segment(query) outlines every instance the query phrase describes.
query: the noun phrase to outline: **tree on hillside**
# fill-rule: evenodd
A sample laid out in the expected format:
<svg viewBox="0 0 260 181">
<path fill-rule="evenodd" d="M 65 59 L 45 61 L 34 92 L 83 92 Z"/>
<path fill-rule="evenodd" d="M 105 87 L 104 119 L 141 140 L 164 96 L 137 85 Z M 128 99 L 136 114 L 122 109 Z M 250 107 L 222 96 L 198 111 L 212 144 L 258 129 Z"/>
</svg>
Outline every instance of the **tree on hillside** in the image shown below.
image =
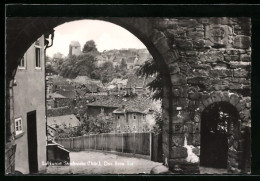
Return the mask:
<svg viewBox="0 0 260 181">
<path fill-rule="evenodd" d="M 83 48 L 83 53 L 94 52 L 98 51 L 97 50 L 95 42 L 92 40 L 90 40 L 86 42 Z"/>
</svg>

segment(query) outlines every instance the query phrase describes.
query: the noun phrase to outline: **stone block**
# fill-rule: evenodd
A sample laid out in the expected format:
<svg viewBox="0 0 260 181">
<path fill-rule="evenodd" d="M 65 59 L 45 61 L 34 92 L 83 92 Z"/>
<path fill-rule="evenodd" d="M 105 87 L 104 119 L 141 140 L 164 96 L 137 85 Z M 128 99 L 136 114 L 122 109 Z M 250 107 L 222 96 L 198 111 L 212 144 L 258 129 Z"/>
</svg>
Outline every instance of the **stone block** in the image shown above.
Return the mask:
<svg viewBox="0 0 260 181">
<path fill-rule="evenodd" d="M 195 124 L 194 122 L 192 129 L 192 133 L 200 133 L 200 127 L 201 129 L 200 123 L 196 122 Z"/>
<path fill-rule="evenodd" d="M 183 126 L 183 132 L 186 133 L 192 133 L 193 131 L 193 122 L 185 122 Z"/>
<path fill-rule="evenodd" d="M 195 77 L 187 78 L 187 83 L 192 85 L 203 84 L 208 84 L 209 82 L 209 81 L 208 77 L 201 76 L 203 77 Z"/>
<path fill-rule="evenodd" d="M 245 109 L 239 112 L 240 118 L 242 118 L 242 120 L 246 122 L 250 120 L 251 118 L 251 114 L 249 109 Z"/>
<path fill-rule="evenodd" d="M 240 99 L 236 94 L 232 94 L 230 97 L 230 103 L 235 106 L 237 105 L 240 100 Z"/>
<path fill-rule="evenodd" d="M 228 62 L 233 61 L 240 61 L 240 56 L 238 55 L 231 55 L 228 54 L 224 55 L 225 62 L 226 61 Z"/>
<path fill-rule="evenodd" d="M 192 135 L 193 136 L 192 139 L 193 137 L 192 141 L 192 145 L 195 146 L 200 146 L 200 135 L 201 134 L 197 133 Z"/>
<path fill-rule="evenodd" d="M 188 94 L 188 98 L 192 100 L 197 100 L 201 99 L 202 96 L 200 92 L 192 92 Z"/>
<path fill-rule="evenodd" d="M 201 54 L 199 58 L 202 63 L 205 62 L 213 63 L 214 62 L 220 61 L 224 61 L 224 56 L 222 52 L 218 51 L 211 51 L 209 52 L 208 52 Z"/>
<path fill-rule="evenodd" d="M 171 74 L 175 74 L 180 72 L 180 69 L 177 63 L 170 63 L 172 64 L 168 64 L 169 69 L 170 73 Z"/>
<path fill-rule="evenodd" d="M 251 44 L 251 40 L 250 36 L 238 35 L 234 38 L 234 40 L 233 44 L 234 48 L 237 48 L 246 49 L 250 48 Z"/>
<path fill-rule="evenodd" d="M 215 93 L 211 94 L 211 98 L 213 102 L 221 102 L 222 101 L 221 96 L 222 98 L 222 92 L 213 92 Z"/>
<path fill-rule="evenodd" d="M 224 25 L 216 25 L 210 24 L 212 25 L 207 25 L 205 31 L 205 37 L 209 39 L 210 39 L 211 42 L 215 44 L 227 46 L 230 45 L 229 36 L 233 34 L 232 29 L 230 26 Z"/>
<path fill-rule="evenodd" d="M 193 47 L 193 42 L 189 40 L 177 39 L 175 41 L 176 46 L 182 49 L 189 50 L 191 50 Z"/>
<path fill-rule="evenodd" d="M 204 32 L 200 31 L 195 31 L 192 29 L 191 31 L 190 29 L 187 33 L 187 37 L 193 40 L 205 39 L 204 38 Z"/>
<path fill-rule="evenodd" d="M 193 48 L 200 49 L 204 48 L 206 44 L 205 40 L 204 39 L 200 39 L 198 40 L 194 40 L 193 43 Z"/>
<path fill-rule="evenodd" d="M 249 69 L 251 67 L 251 63 L 249 62 L 232 62 L 234 61 L 230 62 L 230 68 L 235 69 L 241 69 L 239 68 L 244 69 Z"/>
<path fill-rule="evenodd" d="M 173 74 L 172 76 L 171 74 L 171 79 L 172 85 L 182 85 L 187 83 L 186 77 L 182 75 L 178 74 Z"/>
<path fill-rule="evenodd" d="M 241 69 L 235 69 L 234 72 L 234 77 L 247 78 L 250 76 L 249 72 L 247 70 Z"/>
<path fill-rule="evenodd" d="M 212 99 L 211 98 L 210 96 L 209 98 L 202 101 L 203 105 L 206 107 L 213 103 Z"/>
<path fill-rule="evenodd" d="M 227 70 L 223 69 L 212 69 L 214 70 L 210 70 L 210 76 L 213 77 L 221 77 L 219 78 L 227 77 L 231 77 L 232 75 L 232 70 L 225 69 Z"/>
<path fill-rule="evenodd" d="M 230 91 L 231 90 L 235 90 L 242 89 L 242 84 L 238 83 L 230 83 L 229 86 Z"/>
<path fill-rule="evenodd" d="M 173 86 L 172 89 L 173 95 L 177 97 L 181 97 L 184 98 L 188 97 L 188 86 Z"/>
<path fill-rule="evenodd" d="M 182 38 L 180 39 L 186 38 L 186 31 L 183 29 L 168 29 L 166 34 L 167 34 L 168 37 L 173 39 L 178 38 Z"/>
<path fill-rule="evenodd" d="M 245 100 L 240 100 L 236 106 L 237 111 L 239 112 L 246 108 L 246 104 Z"/>
<path fill-rule="evenodd" d="M 179 58 L 179 53 L 177 49 L 172 49 L 174 50 L 169 50 L 167 53 L 166 59 L 165 59 L 167 64 L 173 63 L 177 61 Z"/>
<path fill-rule="evenodd" d="M 175 158 L 186 158 L 188 156 L 187 152 L 187 148 L 180 146 L 174 146 L 171 148 L 170 159 Z"/>
<path fill-rule="evenodd" d="M 183 123 L 172 123 L 173 129 L 173 133 L 183 133 Z"/>
<path fill-rule="evenodd" d="M 172 146 L 183 146 L 184 144 L 184 136 L 181 132 L 180 134 L 172 134 Z"/>
<path fill-rule="evenodd" d="M 240 57 L 240 61 L 247 62 L 251 62 L 251 56 L 246 54 L 241 54 Z"/>
<path fill-rule="evenodd" d="M 197 52 L 195 51 L 186 51 L 185 54 L 187 57 L 196 57 L 197 56 Z"/>
<path fill-rule="evenodd" d="M 158 165 L 158 166 L 153 167 L 151 171 L 150 170 L 150 174 L 168 174 L 172 172 L 170 171 L 169 170 L 166 166 L 162 165 Z"/>
<path fill-rule="evenodd" d="M 214 86 L 214 90 L 218 91 L 222 90 L 222 91 L 230 89 L 229 88 L 229 86 L 227 85 L 221 85 L 217 84 L 215 85 Z"/>
<path fill-rule="evenodd" d="M 178 26 L 188 28 L 196 27 L 198 24 L 198 22 L 194 19 L 181 19 L 183 20 L 179 20 L 178 25 Z"/>
</svg>

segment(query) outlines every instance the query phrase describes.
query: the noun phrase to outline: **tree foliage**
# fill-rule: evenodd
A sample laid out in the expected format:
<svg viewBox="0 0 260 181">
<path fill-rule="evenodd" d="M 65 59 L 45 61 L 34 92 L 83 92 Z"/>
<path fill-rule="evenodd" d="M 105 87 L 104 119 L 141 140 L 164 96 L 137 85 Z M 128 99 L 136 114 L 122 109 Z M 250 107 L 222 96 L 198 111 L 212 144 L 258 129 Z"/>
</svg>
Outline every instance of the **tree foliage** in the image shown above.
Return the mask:
<svg viewBox="0 0 260 181">
<path fill-rule="evenodd" d="M 156 63 L 153 59 L 149 59 L 149 60 L 145 62 L 142 66 L 137 69 L 136 74 L 139 76 L 149 77 L 150 76 L 155 76 L 155 79 L 149 83 L 147 85 L 149 89 L 153 92 L 153 94 L 152 98 L 156 100 L 162 99 L 163 94 L 162 96 L 163 89 L 162 91 L 163 86 L 162 75 L 160 72 Z"/>
<path fill-rule="evenodd" d="M 90 40 L 86 42 L 83 48 L 83 53 L 94 52 L 98 51 L 97 50 L 95 42 L 92 40 Z"/>
</svg>

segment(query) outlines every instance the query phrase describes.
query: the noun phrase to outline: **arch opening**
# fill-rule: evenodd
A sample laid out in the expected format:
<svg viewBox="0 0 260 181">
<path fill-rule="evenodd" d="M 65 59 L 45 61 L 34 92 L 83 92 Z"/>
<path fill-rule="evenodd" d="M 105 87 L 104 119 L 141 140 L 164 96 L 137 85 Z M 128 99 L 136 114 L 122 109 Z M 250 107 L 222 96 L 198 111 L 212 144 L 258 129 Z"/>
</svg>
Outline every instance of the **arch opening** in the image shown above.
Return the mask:
<svg viewBox="0 0 260 181">
<path fill-rule="evenodd" d="M 201 118 L 201 142 L 200 165 L 202 166 L 216 168 L 222 168 L 227 169 L 228 163 L 228 152 L 230 147 L 232 147 L 230 140 L 231 137 L 236 136 L 239 131 L 238 128 L 239 124 L 239 116 L 238 112 L 234 106 L 227 102 L 216 102 L 206 107 L 202 113 Z"/>
</svg>

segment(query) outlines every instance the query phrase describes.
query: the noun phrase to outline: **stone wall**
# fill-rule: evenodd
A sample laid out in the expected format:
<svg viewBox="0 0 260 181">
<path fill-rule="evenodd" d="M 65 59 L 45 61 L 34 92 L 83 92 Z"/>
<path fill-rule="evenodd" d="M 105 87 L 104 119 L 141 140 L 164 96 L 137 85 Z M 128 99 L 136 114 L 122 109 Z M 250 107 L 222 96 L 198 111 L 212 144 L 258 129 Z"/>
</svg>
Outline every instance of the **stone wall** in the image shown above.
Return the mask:
<svg viewBox="0 0 260 181">
<path fill-rule="evenodd" d="M 162 44 L 161 49 L 167 50 L 168 59 L 166 59 L 171 75 L 172 106 L 165 104 L 166 100 L 163 100 L 164 127 L 163 139 L 165 144 L 163 149 L 166 157 L 168 156 L 168 164 L 171 170 L 181 170 L 185 173 L 198 172 L 197 167 L 200 163 L 188 163 L 185 159 L 187 156 L 187 152 L 184 146 L 184 139 L 187 138 L 188 145 L 192 145 L 197 149 L 200 144 L 200 115 L 204 108 L 214 102 L 227 101 L 237 108 L 240 115 L 241 123 L 241 133 L 246 126 L 250 126 L 250 115 L 251 103 L 250 93 L 251 48 L 251 26 L 249 18 L 176 18 L 168 19 L 158 20 L 155 26 L 155 32 L 160 38 L 165 40 L 168 44 Z M 238 159 L 234 159 L 239 153 L 243 151 L 243 148 L 238 148 L 235 152 L 236 156 L 230 156 L 228 160 L 228 168 L 229 172 L 240 172 L 239 167 Z M 235 142 L 243 142 L 243 137 Z M 169 120 L 168 115 L 169 115 L 168 111 L 172 113 Z M 233 155 L 230 151 L 228 155 Z"/>
</svg>

